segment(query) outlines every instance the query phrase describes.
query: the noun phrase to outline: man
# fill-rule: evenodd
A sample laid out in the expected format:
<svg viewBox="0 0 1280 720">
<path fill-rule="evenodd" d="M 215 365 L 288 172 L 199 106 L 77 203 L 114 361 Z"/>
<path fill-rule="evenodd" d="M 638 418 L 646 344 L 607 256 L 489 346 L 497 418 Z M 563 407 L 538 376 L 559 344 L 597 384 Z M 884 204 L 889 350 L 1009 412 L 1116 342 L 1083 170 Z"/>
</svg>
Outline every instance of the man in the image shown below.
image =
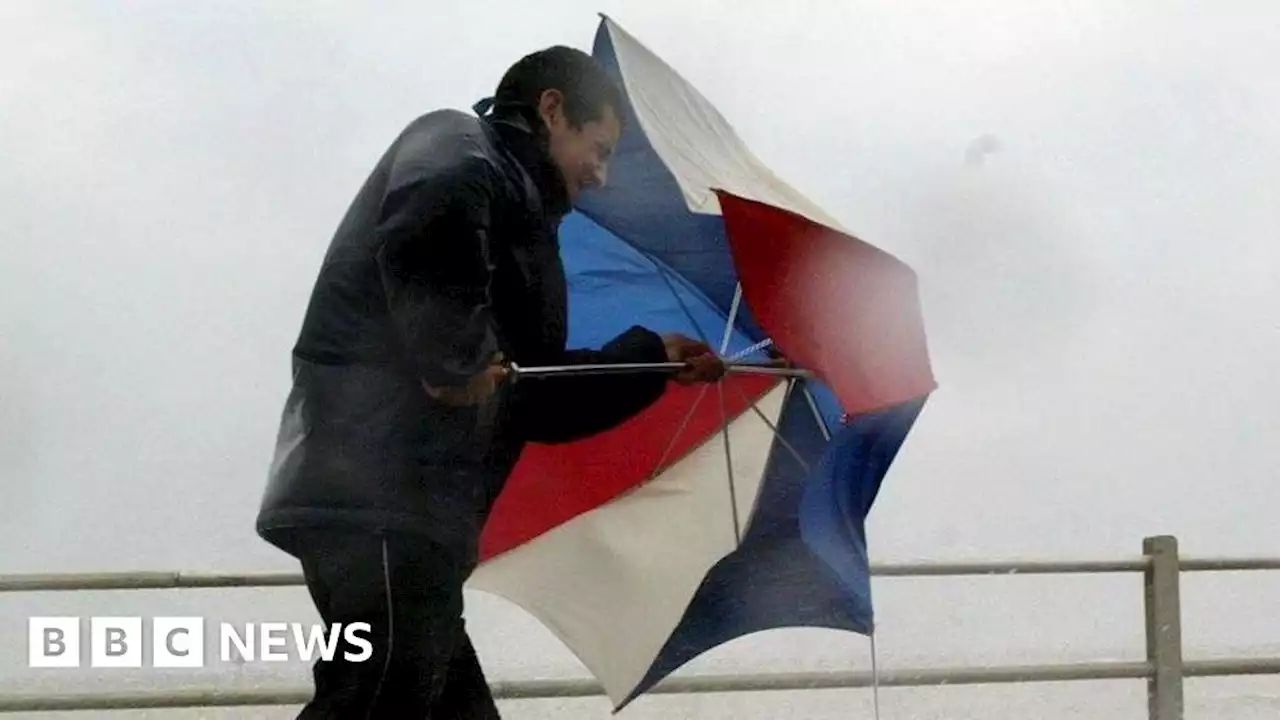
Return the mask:
<svg viewBox="0 0 1280 720">
<path fill-rule="evenodd" d="M 410 124 L 391 146 L 359 192 L 328 249 L 293 354 L 293 386 L 283 413 L 275 457 L 256 528 L 264 539 L 300 559 L 312 598 L 326 624 L 370 622 L 374 654 L 363 662 L 347 662 L 341 653 L 314 666 L 315 694 L 300 718 L 498 718 L 498 713 L 462 621 L 463 585 L 477 564 L 481 528 L 526 442 L 570 442 L 614 427 L 656 402 L 670 378 L 662 375 L 601 375 L 511 380 L 505 362 L 527 366 L 614 362 L 680 362 L 687 367 L 673 379 L 683 383 L 716 381 L 725 371 L 722 363 L 704 343 L 635 326 L 598 350 L 566 350 L 567 289 L 555 231 L 579 193 L 601 186 L 622 129 L 619 91 L 588 54 L 556 46 L 525 57 L 507 71 L 497 90 L 491 115 L 478 117 L 451 110 L 429 113 Z"/>
</svg>

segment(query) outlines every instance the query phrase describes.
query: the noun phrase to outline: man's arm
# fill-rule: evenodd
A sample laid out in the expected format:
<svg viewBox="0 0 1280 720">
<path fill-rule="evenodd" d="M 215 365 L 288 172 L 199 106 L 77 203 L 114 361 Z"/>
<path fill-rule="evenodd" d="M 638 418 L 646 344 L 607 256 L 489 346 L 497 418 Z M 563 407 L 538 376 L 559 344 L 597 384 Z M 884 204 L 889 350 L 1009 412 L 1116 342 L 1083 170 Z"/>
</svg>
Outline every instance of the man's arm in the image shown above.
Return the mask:
<svg viewBox="0 0 1280 720">
<path fill-rule="evenodd" d="M 432 173 L 392 192 L 385 199 L 377 231 L 376 260 L 396 332 L 418 376 L 428 388 L 463 388 L 488 366 L 498 347 L 491 320 L 489 233 L 492 186 L 487 167 L 477 161 Z"/>
<path fill-rule="evenodd" d="M 574 441 L 612 429 L 644 411 L 660 398 L 672 376 L 666 373 L 643 372 L 623 374 L 591 374 L 519 379 L 516 386 L 516 404 L 526 440 L 549 444 Z M 635 363 L 691 362 L 690 369 L 675 378 L 681 382 L 697 382 L 718 379 L 723 373 L 723 366 L 706 345 L 678 335 L 663 337 L 641 326 L 634 326 L 597 350 L 578 349 L 565 352 L 561 365 Z"/>
</svg>

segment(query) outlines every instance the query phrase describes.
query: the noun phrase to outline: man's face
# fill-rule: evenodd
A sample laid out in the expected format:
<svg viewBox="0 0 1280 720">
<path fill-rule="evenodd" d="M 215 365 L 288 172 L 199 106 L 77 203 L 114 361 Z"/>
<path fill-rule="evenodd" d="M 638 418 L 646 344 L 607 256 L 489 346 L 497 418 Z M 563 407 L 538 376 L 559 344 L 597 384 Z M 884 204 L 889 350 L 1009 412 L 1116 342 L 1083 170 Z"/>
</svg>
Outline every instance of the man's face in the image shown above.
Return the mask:
<svg viewBox="0 0 1280 720">
<path fill-rule="evenodd" d="M 571 198 L 576 199 L 583 190 L 602 187 L 606 184 L 609 163 L 620 137 L 621 125 L 613 108 L 606 105 L 599 120 L 587 122 L 575 129 L 564 114 L 563 95 L 555 90 L 548 90 L 542 97 L 540 112 L 549 130 L 549 149 L 554 162 L 561 172 Z"/>
</svg>

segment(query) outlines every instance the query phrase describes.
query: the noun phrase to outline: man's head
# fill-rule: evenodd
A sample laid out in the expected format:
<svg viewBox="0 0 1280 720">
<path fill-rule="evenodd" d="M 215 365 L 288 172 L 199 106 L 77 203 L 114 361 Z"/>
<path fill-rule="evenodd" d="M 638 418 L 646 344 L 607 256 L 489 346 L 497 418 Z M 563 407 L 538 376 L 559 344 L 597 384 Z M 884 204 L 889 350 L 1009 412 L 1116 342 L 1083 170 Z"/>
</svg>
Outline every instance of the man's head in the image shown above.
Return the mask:
<svg viewBox="0 0 1280 720">
<path fill-rule="evenodd" d="M 608 164 L 622 131 L 619 89 L 590 55 L 568 47 L 556 46 L 533 53 L 521 59 L 508 70 L 499 84 L 494 100 L 496 107 L 523 107 L 534 112 L 542 120 L 541 132 L 551 157 L 564 179 L 571 198 L 576 198 L 581 191 L 604 185 L 607 179 Z"/>
</svg>

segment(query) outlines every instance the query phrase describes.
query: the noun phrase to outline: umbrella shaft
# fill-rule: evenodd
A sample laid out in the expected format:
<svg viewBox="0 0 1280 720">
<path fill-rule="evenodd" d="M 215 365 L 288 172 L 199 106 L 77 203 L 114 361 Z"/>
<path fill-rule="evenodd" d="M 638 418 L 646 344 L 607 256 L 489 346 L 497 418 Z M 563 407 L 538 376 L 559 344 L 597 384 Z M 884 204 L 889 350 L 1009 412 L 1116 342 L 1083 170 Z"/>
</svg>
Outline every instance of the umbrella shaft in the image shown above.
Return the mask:
<svg viewBox="0 0 1280 720">
<path fill-rule="evenodd" d="M 515 377 L 536 377 L 639 373 L 654 372 L 676 373 L 686 367 L 685 363 L 671 362 L 659 363 L 623 363 L 525 367 L 513 366 Z M 748 363 L 726 363 L 727 373 L 742 374 L 773 375 L 786 377 L 811 378 L 812 373 L 800 369 Z"/>
</svg>

